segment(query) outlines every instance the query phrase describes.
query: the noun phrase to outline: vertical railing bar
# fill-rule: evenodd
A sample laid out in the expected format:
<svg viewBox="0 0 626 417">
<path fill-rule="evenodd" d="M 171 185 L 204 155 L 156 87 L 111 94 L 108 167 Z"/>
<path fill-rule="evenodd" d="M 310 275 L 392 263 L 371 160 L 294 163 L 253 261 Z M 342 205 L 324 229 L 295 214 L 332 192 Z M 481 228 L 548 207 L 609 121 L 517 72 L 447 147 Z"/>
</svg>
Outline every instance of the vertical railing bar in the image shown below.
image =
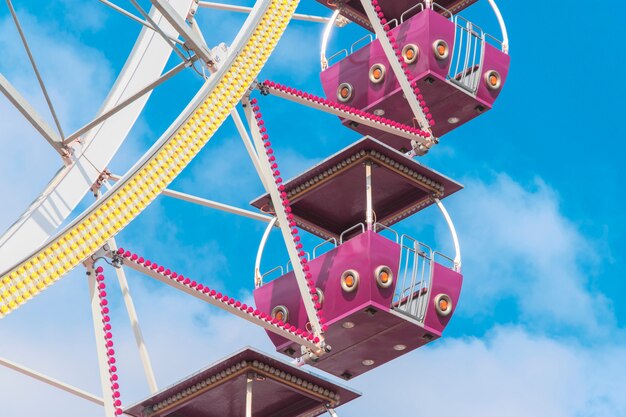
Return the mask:
<svg viewBox="0 0 626 417">
<path fill-rule="evenodd" d="M 413 267 L 410 287 L 407 302 L 408 310 L 410 313 L 410 305 L 413 299 L 417 275 L 417 271 L 419 268 L 419 263 L 418 248 L 416 243 L 414 241 L 414 245 L 413 249 L 416 255 L 414 257 Z"/>
<path fill-rule="evenodd" d="M 478 64 L 476 60 L 477 58 L 478 43 L 479 39 L 480 38 L 476 37 L 474 38 L 473 55 L 473 59 L 472 67 L 474 71 L 473 72 L 473 77 L 472 78 L 473 82 L 471 88 L 472 86 L 472 91 L 475 93 L 477 89 L 478 85 L 478 81 L 477 81 L 480 76 L 480 72 L 476 72 L 480 69 Z M 481 30 L 481 34 L 480 39 L 482 39 L 484 35 L 483 36 L 482 28 Z"/>
</svg>

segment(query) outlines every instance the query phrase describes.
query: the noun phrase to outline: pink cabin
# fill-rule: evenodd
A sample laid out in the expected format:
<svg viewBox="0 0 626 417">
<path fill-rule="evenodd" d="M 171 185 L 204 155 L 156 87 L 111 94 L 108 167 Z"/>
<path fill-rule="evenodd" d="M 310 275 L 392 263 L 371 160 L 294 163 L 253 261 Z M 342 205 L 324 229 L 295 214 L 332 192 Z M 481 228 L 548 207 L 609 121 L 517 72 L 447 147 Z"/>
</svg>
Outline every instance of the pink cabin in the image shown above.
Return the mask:
<svg viewBox="0 0 626 417">
<path fill-rule="evenodd" d="M 502 89 L 508 75 L 510 60 L 506 45 L 485 32 L 478 26 L 456 14 L 476 1 L 454 1 L 446 0 L 435 3 L 429 8 L 414 0 L 378 0 L 379 4 L 388 22 L 388 28 L 402 53 L 402 58 L 410 74 L 407 78 L 418 86 L 425 102 L 436 123 L 433 127 L 433 133 L 438 137 L 491 109 Z M 345 49 L 329 58 L 329 66 L 321 72 L 322 85 L 328 99 L 409 125 L 414 125 L 414 116 L 403 95 L 403 91 L 391 67 L 383 46 L 379 40 L 368 35 L 353 44 L 349 51 Z M 345 3 L 340 13 L 371 31 L 372 29 L 359 0 L 350 0 Z M 406 149 L 406 141 L 389 134 L 379 135 L 370 128 L 344 120 L 345 125 L 365 135 L 375 135 L 380 140 L 397 149 Z M 318 1 L 328 6 L 325 0 Z"/>
<path fill-rule="evenodd" d="M 312 365 L 346 380 L 357 376 L 440 337 L 456 308 L 462 284 L 462 277 L 456 263 L 407 235 L 399 235 L 390 226 L 461 189 L 461 185 L 430 169 L 373 138 L 364 138 L 284 184 L 299 227 L 326 240 L 312 251 L 312 258 L 308 265 L 315 281 L 328 327 L 325 337 L 332 350 Z M 256 306 L 260 311 L 305 330 L 308 320 L 293 272 L 283 272 L 279 278 L 261 284 L 254 292 Z M 294 358 L 300 355 L 300 346 L 272 333 L 267 333 L 278 351 Z M 266 212 L 272 212 L 271 199 L 266 195 L 254 201 L 252 205 Z M 368 201 L 376 220 L 368 216 Z"/>
</svg>

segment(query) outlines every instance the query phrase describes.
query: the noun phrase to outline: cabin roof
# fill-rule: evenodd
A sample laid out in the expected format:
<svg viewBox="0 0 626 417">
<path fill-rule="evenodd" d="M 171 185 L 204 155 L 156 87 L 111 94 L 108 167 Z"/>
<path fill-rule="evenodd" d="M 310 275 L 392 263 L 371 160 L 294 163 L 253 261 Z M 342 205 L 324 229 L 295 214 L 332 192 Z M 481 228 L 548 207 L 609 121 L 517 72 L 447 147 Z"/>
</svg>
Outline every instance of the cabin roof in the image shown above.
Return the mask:
<svg viewBox="0 0 626 417">
<path fill-rule="evenodd" d="M 442 199 L 461 189 L 461 185 L 384 144 L 370 137 L 365 137 L 323 161 L 284 184 L 298 226 L 324 239 L 337 238 L 346 230 L 355 225 L 365 221 L 366 194 L 365 171 L 365 162 L 372 162 L 372 198 L 376 222 L 388 227 L 432 204 L 434 197 Z M 267 213 L 274 213 L 270 198 L 267 194 L 252 201 L 252 205 Z"/>
<path fill-rule="evenodd" d="M 327 380 L 281 360 L 268 356 L 257 350 L 247 347 L 130 407 L 124 412 L 136 417 L 147 417 L 153 415 L 160 417 L 238 417 L 245 416 L 247 377 L 251 372 L 254 376 L 252 388 L 252 415 L 256 417 L 283 416 L 317 416 L 326 412 L 324 406 L 329 403 L 334 408 L 359 397 L 360 393 Z M 181 397 L 164 408 L 154 410 L 154 406 L 176 396 Z"/>
</svg>

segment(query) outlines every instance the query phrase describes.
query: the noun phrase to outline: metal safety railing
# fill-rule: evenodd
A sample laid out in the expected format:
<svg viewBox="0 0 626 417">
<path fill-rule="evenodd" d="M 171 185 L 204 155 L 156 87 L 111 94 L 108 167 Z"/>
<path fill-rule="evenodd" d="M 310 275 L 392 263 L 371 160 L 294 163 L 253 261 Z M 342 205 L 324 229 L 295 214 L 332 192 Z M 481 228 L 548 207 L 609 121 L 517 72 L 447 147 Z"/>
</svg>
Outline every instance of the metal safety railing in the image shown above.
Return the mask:
<svg viewBox="0 0 626 417">
<path fill-rule="evenodd" d="M 407 235 L 402 235 L 400 239 L 401 251 L 400 263 L 397 282 L 392 303 L 392 308 L 396 311 L 404 314 L 423 324 L 428 304 L 428 292 L 431 286 L 432 274 L 433 253 L 430 247 Z"/>
<path fill-rule="evenodd" d="M 455 36 L 454 45 L 448 78 L 451 82 L 468 91 L 473 94 L 477 92 L 480 82 L 484 58 L 485 34 L 481 28 L 461 16 L 457 15 L 452 19 L 455 24 Z"/>
</svg>

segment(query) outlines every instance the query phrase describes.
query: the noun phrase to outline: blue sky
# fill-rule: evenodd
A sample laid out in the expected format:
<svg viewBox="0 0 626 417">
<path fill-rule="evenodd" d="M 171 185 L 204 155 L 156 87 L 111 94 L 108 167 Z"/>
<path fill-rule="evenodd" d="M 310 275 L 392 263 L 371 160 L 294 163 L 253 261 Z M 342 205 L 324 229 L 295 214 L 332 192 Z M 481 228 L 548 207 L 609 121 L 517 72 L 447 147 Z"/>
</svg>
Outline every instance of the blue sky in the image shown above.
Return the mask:
<svg viewBox="0 0 626 417">
<path fill-rule="evenodd" d="M 626 348 L 624 344 L 626 309 L 618 297 L 626 291 L 623 270 L 625 188 L 621 184 L 626 133 L 623 123 L 625 87 L 619 72 L 626 62 L 620 27 L 626 4 L 616 3 L 605 9 L 579 0 L 539 10 L 526 2 L 500 2 L 509 29 L 512 61 L 511 74 L 494 110 L 445 136 L 437 147 L 420 161 L 464 183 L 467 189 L 450 198 L 447 206 L 458 228 L 463 252 L 465 282 L 459 307 L 444 338 L 349 383 L 365 396 L 341 411 L 340 415 L 371 415 L 426 416 L 445 408 L 454 416 L 626 416 Z M 65 0 L 47 3 L 14 1 L 67 132 L 82 126 L 96 112 L 131 48 L 140 27 L 92 1 Z M 120 235 L 118 243 L 245 300 L 251 298 L 253 261 L 264 224 L 161 197 Z M 32 302 L 0 323 L 0 355 L 98 394 L 99 389 L 85 278 L 76 270 Z M 249 343 L 273 352 L 262 331 L 131 272 L 129 279 L 161 388 Z M 0 227 L 6 228 L 41 190 L 59 166 L 54 153 L 4 100 L 0 99 L 0 121 L 3 151 L 0 155 L 0 191 L 5 197 L 0 215 Z M 292 176 L 359 138 L 332 117 L 269 97 L 261 101 L 283 171 Z M 244 207 L 263 191 L 232 124 L 229 120 L 171 188 Z M 162 134 L 201 84 L 199 77 L 188 71 L 158 90 L 110 168 L 121 175 Z M 318 53 L 321 25 L 294 22 L 261 76 L 320 94 Z M 39 416 L 44 402 L 49 416 L 80 416 L 98 412 L 98 408 L 7 370 L 0 369 L 0 400 L 6 416 Z M 46 109 L 5 6 L 0 8 L 0 69 L 44 114 Z M 120 297 L 113 296 L 113 316 L 120 361 L 122 393 L 127 406 L 148 393 Z M 435 211 L 428 210 L 400 224 L 398 229 L 449 253 L 452 247 L 444 223 Z M 199 17 L 209 44 L 231 41 L 245 17 L 237 14 L 203 11 Z M 465 14 L 492 34 L 499 32 L 484 0 Z M 354 25 L 335 33 L 330 51 L 344 48 L 363 35 Z M 279 236 L 274 234 L 264 269 L 287 260 Z M 327 10 L 312 0 L 302 0 L 299 12 L 328 15 Z"/>
</svg>

